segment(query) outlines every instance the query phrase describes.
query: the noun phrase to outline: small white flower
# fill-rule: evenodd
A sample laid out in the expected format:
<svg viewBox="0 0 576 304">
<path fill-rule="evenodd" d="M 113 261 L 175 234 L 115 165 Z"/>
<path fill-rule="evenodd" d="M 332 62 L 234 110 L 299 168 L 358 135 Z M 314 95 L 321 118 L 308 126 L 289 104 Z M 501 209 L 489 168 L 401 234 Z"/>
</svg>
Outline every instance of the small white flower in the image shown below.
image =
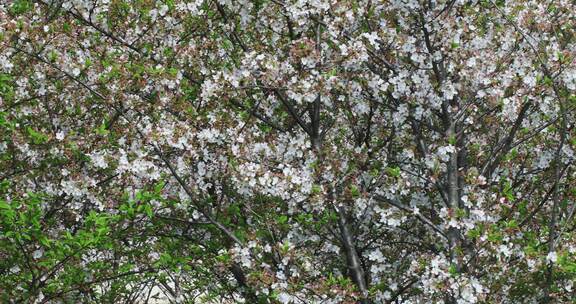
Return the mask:
<svg viewBox="0 0 576 304">
<path fill-rule="evenodd" d="M 392 293 L 391 295 L 390 291 L 385 291 L 383 294 L 384 299 L 388 300 L 392 298 Z"/>
<path fill-rule="evenodd" d="M 504 245 L 500 245 L 499 248 L 500 254 L 501 252 L 504 256 L 509 257 L 511 254 L 511 250 L 507 247 L 509 246 Z"/>
<path fill-rule="evenodd" d="M 64 139 L 65 137 L 65 133 L 62 131 L 60 131 L 56 133 L 56 139 L 60 141 Z"/>
<path fill-rule="evenodd" d="M 45 297 L 42 292 L 40 292 L 34 303 L 43 303 L 43 301 L 45 298 Z"/>
<path fill-rule="evenodd" d="M 21 269 L 20 268 L 20 267 L 16 265 L 17 266 L 12 266 L 14 267 L 10 268 L 10 272 L 14 274 L 15 274 L 19 273 Z"/>
<path fill-rule="evenodd" d="M 43 250 L 41 249 L 39 249 L 34 251 L 32 256 L 33 256 L 34 259 L 38 259 L 42 257 L 43 255 Z"/>
<path fill-rule="evenodd" d="M 536 77 L 535 77 L 532 75 L 527 75 L 522 78 L 524 84 L 531 88 L 535 86 L 536 84 Z"/>
<path fill-rule="evenodd" d="M 292 300 L 292 296 L 291 296 L 288 294 L 283 292 L 278 295 L 278 299 L 281 303 L 286 304 L 290 303 Z"/>
<path fill-rule="evenodd" d="M 450 84 L 448 84 L 443 87 L 442 92 L 446 100 L 452 100 L 457 94 L 457 92 L 454 86 Z"/>
<path fill-rule="evenodd" d="M 384 262 L 386 260 L 385 258 L 380 250 L 376 250 L 371 252 L 368 254 L 368 259 L 372 261 L 380 262 Z"/>
<path fill-rule="evenodd" d="M 168 12 L 169 8 L 167 5 L 163 5 L 161 7 L 160 6 L 159 15 L 163 16 Z"/>
<path fill-rule="evenodd" d="M 103 154 L 97 153 L 92 153 L 90 156 L 91 159 L 94 166 L 98 168 L 102 168 L 104 169 L 108 167 L 108 165 L 105 159 Z"/>
<path fill-rule="evenodd" d="M 558 256 L 556 252 L 554 251 L 550 252 L 549 252 L 546 258 L 547 261 L 551 263 L 556 263 L 558 259 Z"/>
</svg>

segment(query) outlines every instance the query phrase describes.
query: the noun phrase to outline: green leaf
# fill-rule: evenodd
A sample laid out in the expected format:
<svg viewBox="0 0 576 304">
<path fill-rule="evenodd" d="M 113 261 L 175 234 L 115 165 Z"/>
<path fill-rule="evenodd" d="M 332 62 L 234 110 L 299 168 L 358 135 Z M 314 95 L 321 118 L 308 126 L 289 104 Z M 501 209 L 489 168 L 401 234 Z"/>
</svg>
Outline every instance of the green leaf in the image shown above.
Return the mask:
<svg viewBox="0 0 576 304">
<path fill-rule="evenodd" d="M 394 177 L 399 177 L 401 175 L 401 171 L 399 167 L 386 167 L 386 172 L 389 176 Z"/>
<path fill-rule="evenodd" d="M 318 194 L 322 192 L 322 189 L 320 185 L 314 184 L 313 186 L 312 184 L 311 193 L 314 194 Z"/>
<path fill-rule="evenodd" d="M 278 217 L 277 222 L 280 224 L 284 224 L 288 222 L 288 217 L 286 215 L 282 215 Z"/>
<path fill-rule="evenodd" d="M 153 216 L 153 210 L 151 205 L 150 204 L 146 204 L 145 206 L 144 204 L 144 211 L 146 215 L 150 218 L 154 217 Z"/>
<path fill-rule="evenodd" d="M 449 268 L 449 273 L 453 276 L 457 276 L 458 274 L 457 268 L 456 265 L 452 264 L 451 264 Z"/>
<path fill-rule="evenodd" d="M 33 143 L 38 145 L 46 143 L 48 140 L 48 136 L 42 133 L 35 130 L 31 127 L 27 127 L 27 131 L 29 136 Z"/>
<path fill-rule="evenodd" d="M 239 204 L 231 204 L 228 208 L 228 212 L 232 215 L 238 216 L 239 214 L 240 216 L 240 211 L 241 211 L 239 206 L 237 205 Z"/>
<path fill-rule="evenodd" d="M 360 192 L 358 188 L 354 185 L 353 184 L 350 188 L 351 194 L 353 198 L 356 198 L 360 196 Z"/>
<path fill-rule="evenodd" d="M 11 210 L 12 208 L 10 204 L 5 201 L 1 200 L 0 201 L 0 209 L 2 209 Z"/>
<path fill-rule="evenodd" d="M 10 7 L 9 12 L 13 15 L 21 15 L 31 10 L 33 7 L 32 1 L 28 0 L 15 0 Z"/>
<path fill-rule="evenodd" d="M 4 99 L 10 100 L 13 99 L 14 95 L 14 91 L 12 83 L 12 76 L 8 74 L 4 73 L 0 73 L 0 96 Z"/>
</svg>

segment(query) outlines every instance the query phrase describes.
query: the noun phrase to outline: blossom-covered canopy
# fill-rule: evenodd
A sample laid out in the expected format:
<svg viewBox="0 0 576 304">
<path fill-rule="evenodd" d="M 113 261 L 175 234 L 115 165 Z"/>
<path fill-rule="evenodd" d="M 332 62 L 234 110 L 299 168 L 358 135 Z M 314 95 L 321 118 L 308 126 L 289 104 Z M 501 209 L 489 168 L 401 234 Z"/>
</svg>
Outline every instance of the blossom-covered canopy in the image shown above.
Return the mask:
<svg viewBox="0 0 576 304">
<path fill-rule="evenodd" d="M 576 300 L 575 167 L 576 130 L 576 2 L 567 0 L 1 0 L 0 5 L 0 303 L 568 303 Z"/>
</svg>

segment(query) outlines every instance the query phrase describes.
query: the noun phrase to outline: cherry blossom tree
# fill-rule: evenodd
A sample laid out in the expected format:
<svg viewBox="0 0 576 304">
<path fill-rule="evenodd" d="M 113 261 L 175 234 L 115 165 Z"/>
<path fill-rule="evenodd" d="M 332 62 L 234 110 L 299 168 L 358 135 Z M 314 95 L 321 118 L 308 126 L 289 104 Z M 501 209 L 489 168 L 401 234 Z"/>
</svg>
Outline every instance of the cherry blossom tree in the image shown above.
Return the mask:
<svg viewBox="0 0 576 304">
<path fill-rule="evenodd" d="M 575 170 L 576 122 L 576 5 L 575 1 L 426 0 L 297 0 L 0 0 L 0 300 L 7 303 L 151 303 L 160 298 L 169 303 L 568 303 L 576 298 Z"/>
</svg>

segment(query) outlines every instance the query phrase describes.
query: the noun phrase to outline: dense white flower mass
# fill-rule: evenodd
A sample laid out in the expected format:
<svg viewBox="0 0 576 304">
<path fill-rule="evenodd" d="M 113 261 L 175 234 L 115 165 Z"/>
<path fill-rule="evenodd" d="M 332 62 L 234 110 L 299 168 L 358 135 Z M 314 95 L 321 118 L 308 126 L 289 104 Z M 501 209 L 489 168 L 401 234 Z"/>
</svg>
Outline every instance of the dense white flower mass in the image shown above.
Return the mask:
<svg viewBox="0 0 576 304">
<path fill-rule="evenodd" d="M 284 303 L 572 303 L 576 296 L 575 180 L 576 118 L 576 7 L 575 1 L 418 0 L 63 0 L 0 0 L 0 303 Z"/>
</svg>

